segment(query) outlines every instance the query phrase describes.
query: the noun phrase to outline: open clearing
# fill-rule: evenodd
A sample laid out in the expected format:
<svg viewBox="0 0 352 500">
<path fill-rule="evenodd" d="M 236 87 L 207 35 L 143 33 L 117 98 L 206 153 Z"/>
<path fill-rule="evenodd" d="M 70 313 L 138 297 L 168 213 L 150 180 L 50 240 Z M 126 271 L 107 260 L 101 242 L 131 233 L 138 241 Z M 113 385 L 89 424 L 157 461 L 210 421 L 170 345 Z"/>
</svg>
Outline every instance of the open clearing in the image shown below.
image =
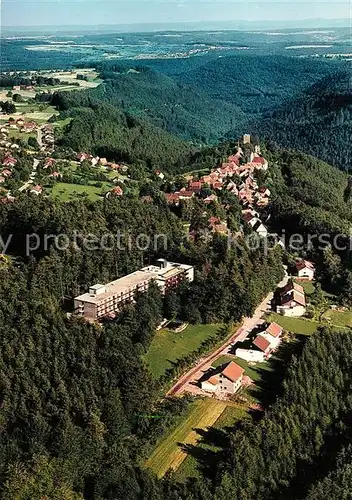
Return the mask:
<svg viewBox="0 0 352 500">
<path fill-rule="evenodd" d="M 228 403 L 213 399 L 207 398 L 192 403 L 192 408 L 190 412 L 176 428 L 167 436 L 161 441 L 145 464 L 149 468 L 160 478 L 170 469 L 177 470 L 188 455 L 182 448 L 182 444 L 189 445 L 194 445 L 200 437 L 195 429 L 205 429 L 213 425 L 227 407 Z"/>
<path fill-rule="evenodd" d="M 58 183 L 53 186 L 51 193 L 51 196 L 58 199 L 62 201 L 69 201 L 74 199 L 85 194 L 90 200 L 95 201 L 101 199 L 102 191 L 107 191 L 110 186 L 106 183 L 102 183 L 104 187 L 97 187 L 90 185 L 69 184 L 65 183 Z"/>
<path fill-rule="evenodd" d="M 325 318 L 337 327 L 339 326 L 352 328 L 352 311 L 350 310 L 342 311 L 338 311 L 330 310 L 325 313 L 323 317 Z"/>
<path fill-rule="evenodd" d="M 268 319 L 277 323 L 284 328 L 284 330 L 297 334 L 306 335 L 311 335 L 317 331 L 320 326 L 332 326 L 333 329 L 338 330 L 344 329 L 349 326 L 352 327 L 352 311 L 341 312 L 330 310 L 325 313 L 323 317 L 327 321 L 319 323 L 318 321 L 310 319 L 296 318 L 285 317 L 275 313 L 270 314 Z"/>
<path fill-rule="evenodd" d="M 149 349 L 145 357 L 146 360 L 154 377 L 158 378 L 163 375 L 166 370 L 172 366 L 172 362 L 184 357 L 199 347 L 203 341 L 216 333 L 220 329 L 220 324 L 212 325 L 190 325 L 183 331 L 179 333 L 170 332 L 162 329 L 157 332 Z"/>
</svg>

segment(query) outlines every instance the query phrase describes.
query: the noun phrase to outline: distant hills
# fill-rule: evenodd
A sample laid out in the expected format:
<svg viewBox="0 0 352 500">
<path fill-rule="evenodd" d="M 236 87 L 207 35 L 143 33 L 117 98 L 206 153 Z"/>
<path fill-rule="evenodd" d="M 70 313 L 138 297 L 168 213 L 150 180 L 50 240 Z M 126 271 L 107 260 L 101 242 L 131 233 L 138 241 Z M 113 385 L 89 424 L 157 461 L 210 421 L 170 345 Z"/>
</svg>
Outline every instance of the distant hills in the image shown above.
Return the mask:
<svg viewBox="0 0 352 500">
<path fill-rule="evenodd" d="M 326 77 L 308 88 L 297 98 L 288 101 L 273 111 L 265 114 L 263 120 L 251 122 L 250 129 L 264 137 L 275 141 L 283 147 L 293 147 L 320 158 L 343 169 L 352 169 L 352 150 L 351 146 L 352 130 L 352 73 L 348 71 L 341 71 Z"/>
<path fill-rule="evenodd" d="M 208 62 L 199 67 L 184 71 L 175 77 L 176 81 L 193 85 L 207 92 L 211 97 L 228 101 L 237 105 L 248 114 L 255 114 L 270 109 L 281 103 L 286 99 L 297 95 L 308 86 L 312 84 L 324 76 L 330 74 L 333 70 L 331 63 L 325 61 L 272 55 L 259 57 L 245 55 L 239 56 L 227 57 Z"/>
<path fill-rule="evenodd" d="M 279 56 L 243 56 L 208 59 L 196 58 L 194 63 L 190 60 L 143 62 L 130 61 L 104 63 L 97 66 L 105 83 L 95 89 L 60 97 L 59 108 L 75 118 L 62 144 L 78 149 L 92 148 L 100 155 L 111 155 L 126 161 L 138 161 L 175 171 L 177 167 L 184 168 L 195 151 L 202 145 L 213 145 L 222 140 L 236 138 L 245 131 L 274 142 L 281 146 L 295 148 L 316 156 L 343 169 L 351 168 L 352 105 L 351 76 L 347 64 L 341 62 Z"/>
</svg>

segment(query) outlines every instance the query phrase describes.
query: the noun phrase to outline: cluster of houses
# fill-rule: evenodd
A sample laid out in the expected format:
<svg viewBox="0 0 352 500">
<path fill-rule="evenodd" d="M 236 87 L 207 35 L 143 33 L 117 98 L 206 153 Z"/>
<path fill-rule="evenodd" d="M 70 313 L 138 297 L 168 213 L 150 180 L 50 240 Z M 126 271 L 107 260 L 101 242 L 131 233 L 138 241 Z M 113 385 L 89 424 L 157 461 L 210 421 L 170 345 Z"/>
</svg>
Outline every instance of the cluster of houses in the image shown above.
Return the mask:
<svg viewBox="0 0 352 500">
<path fill-rule="evenodd" d="M 182 200 L 188 200 L 200 194 L 205 187 L 208 187 L 215 191 L 220 191 L 225 190 L 235 195 L 239 200 L 243 208 L 242 214 L 246 223 L 250 225 L 255 232 L 261 236 L 265 237 L 268 235 L 268 231 L 260 217 L 257 209 L 264 208 L 270 203 L 271 191 L 265 187 L 259 187 L 254 175 L 257 172 L 261 170 L 266 171 L 268 168 L 268 161 L 260 155 L 260 146 L 255 146 L 254 152 L 250 153 L 249 161 L 245 162 L 243 150 L 238 145 L 238 151 L 208 175 L 202 176 L 199 180 L 195 180 L 193 176 L 188 176 L 188 185 L 173 193 L 166 193 L 166 200 L 169 205 L 178 206 Z M 217 196 L 214 192 L 202 200 L 206 205 L 217 201 Z M 250 143 L 250 137 L 247 133 L 243 138 L 243 143 Z M 159 178 L 163 180 L 165 176 L 161 171 L 154 172 Z M 220 224 L 216 223 L 215 231 Z M 221 227 L 219 232 L 223 232 L 223 227 Z M 221 222 L 220 227 L 226 223 Z M 209 225 L 213 226 L 211 220 Z"/>
<path fill-rule="evenodd" d="M 38 124 L 34 121 L 28 121 L 28 122 L 23 118 L 18 118 L 17 120 L 13 119 L 10 118 L 7 124 L 5 124 L 5 128 L 7 128 L 11 130 L 18 130 L 23 133 L 31 133 L 35 132 L 39 128 Z"/>
<path fill-rule="evenodd" d="M 54 126 L 50 123 L 46 123 L 46 124 L 40 127 L 41 133 L 41 151 L 49 154 L 53 152 L 54 150 L 55 141 L 54 134 Z"/>
<path fill-rule="evenodd" d="M 102 158 L 98 156 L 95 157 L 89 153 L 81 152 L 77 154 L 77 161 L 81 163 L 85 161 L 89 162 L 93 167 L 99 166 L 100 167 L 104 167 L 107 169 L 114 171 L 120 171 L 125 172 L 129 169 L 126 165 L 116 164 L 118 163 L 108 162 L 107 158 Z"/>
<path fill-rule="evenodd" d="M 284 316 L 295 317 L 302 317 L 306 312 L 306 298 L 304 288 L 298 283 L 290 279 L 286 286 L 277 290 L 274 299 L 274 305 L 278 313 Z M 304 259 L 300 259 L 296 261 L 293 272 L 297 280 L 306 281 L 314 280 L 315 275 L 315 267 L 313 263 Z"/>
<path fill-rule="evenodd" d="M 282 342 L 283 328 L 278 324 L 274 322 L 264 323 L 255 334 L 246 338 L 238 344 L 235 353 L 236 357 L 250 363 L 261 363 L 267 361 L 278 348 Z M 232 361 L 217 368 L 211 368 L 202 376 L 198 382 L 202 390 L 208 393 L 211 393 L 220 398 L 235 394 L 241 387 L 244 383 L 245 369 Z M 300 284 L 290 279 L 284 287 L 277 289 L 274 299 L 274 307 L 278 313 L 286 316 L 297 317 L 303 316 L 306 311 L 306 299 L 304 289 Z M 295 262 L 293 272 L 296 280 L 309 281 L 314 279 L 315 275 L 315 268 L 313 263 L 304 259 L 300 259 Z M 212 223 L 216 224 L 215 217 Z"/>
<path fill-rule="evenodd" d="M 282 336 L 283 330 L 281 326 L 274 322 L 273 322 L 266 325 L 264 329 L 256 336 L 247 348 L 242 348 L 240 347 L 236 349 L 236 356 L 249 362 L 263 362 L 268 359 L 269 359 L 273 352 L 278 348 L 282 341 Z"/>
</svg>

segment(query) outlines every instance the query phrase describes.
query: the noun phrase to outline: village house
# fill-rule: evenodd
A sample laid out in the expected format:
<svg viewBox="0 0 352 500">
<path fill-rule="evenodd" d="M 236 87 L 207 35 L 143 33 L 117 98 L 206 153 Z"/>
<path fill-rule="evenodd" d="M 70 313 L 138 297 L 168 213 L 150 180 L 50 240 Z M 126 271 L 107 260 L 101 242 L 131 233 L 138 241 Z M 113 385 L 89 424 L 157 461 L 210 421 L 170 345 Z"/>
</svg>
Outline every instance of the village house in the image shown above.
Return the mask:
<svg viewBox="0 0 352 500">
<path fill-rule="evenodd" d="M 6 177 L 6 178 L 11 176 L 12 174 L 12 172 L 10 170 L 6 169 L 2 171 L 1 174 L 2 176 Z"/>
<path fill-rule="evenodd" d="M 13 167 L 17 164 L 17 160 L 11 156 L 9 155 L 7 155 L 3 160 L 2 165 L 8 167 Z"/>
<path fill-rule="evenodd" d="M 42 187 L 39 185 L 37 185 L 35 186 L 30 189 L 30 193 L 32 193 L 38 196 L 39 195 L 42 193 Z"/>
<path fill-rule="evenodd" d="M 56 160 L 50 157 L 45 160 L 44 169 L 50 168 L 51 167 L 55 165 L 56 161 Z"/>
<path fill-rule="evenodd" d="M 306 302 L 304 288 L 291 280 L 283 289 L 279 290 L 279 296 L 277 308 L 277 312 L 285 316 L 296 317 L 300 317 L 304 315 L 306 311 Z"/>
<path fill-rule="evenodd" d="M 263 362 L 272 352 L 276 350 L 281 343 L 282 339 L 282 334 L 283 330 L 281 326 L 276 323 L 269 323 L 262 332 L 259 333 L 255 339 L 252 346 L 248 349 L 240 348 L 236 349 L 236 356 L 249 362 Z"/>
<path fill-rule="evenodd" d="M 187 188 L 182 188 L 177 194 L 179 195 L 179 199 L 182 200 L 186 200 L 190 199 L 194 197 L 194 192 L 187 190 L 185 189 Z"/>
<path fill-rule="evenodd" d="M 164 180 L 165 178 L 165 176 L 163 172 L 159 170 L 157 170 L 156 169 L 155 174 L 159 179 Z"/>
<path fill-rule="evenodd" d="M 269 339 L 265 337 L 261 334 L 259 334 L 255 339 L 253 342 L 253 346 L 257 348 L 261 352 L 263 353 L 265 359 L 266 358 L 270 355 L 272 349 L 271 344 Z"/>
<path fill-rule="evenodd" d="M 259 220 L 258 220 L 253 227 L 253 229 L 260 237 L 265 238 L 268 236 L 268 231 L 264 224 Z"/>
<path fill-rule="evenodd" d="M 191 191 L 195 193 L 199 193 L 202 189 L 202 182 L 200 181 L 190 181 L 188 185 L 189 192 L 190 191 Z"/>
<path fill-rule="evenodd" d="M 220 218 L 216 217 L 210 217 L 208 221 L 210 227 L 213 233 L 217 233 L 221 234 L 226 235 L 228 234 L 228 230 L 227 223 L 220 220 Z"/>
<path fill-rule="evenodd" d="M 33 122 L 28 122 L 23 124 L 22 131 L 25 133 L 30 133 L 36 130 L 37 128 L 37 123 L 32 121 Z"/>
<path fill-rule="evenodd" d="M 120 196 L 119 197 L 123 196 L 123 191 L 121 187 L 119 186 L 117 186 L 111 190 L 108 194 L 110 193 L 116 196 Z"/>
<path fill-rule="evenodd" d="M 81 152 L 77 154 L 77 160 L 82 163 L 84 161 L 89 160 L 91 156 L 89 154 Z"/>
<path fill-rule="evenodd" d="M 4 178 L 6 177 L 0 176 L 0 184 L 4 183 L 6 179 Z"/>
<path fill-rule="evenodd" d="M 295 273 L 299 279 L 304 280 L 310 281 L 314 279 L 315 275 L 315 267 L 313 263 L 309 261 L 303 259 L 295 263 Z"/>
<path fill-rule="evenodd" d="M 234 395 L 240 388 L 242 384 L 244 372 L 244 369 L 232 361 L 224 365 L 223 365 L 207 374 L 202 377 L 199 382 L 202 390 L 213 393 Z"/>
<path fill-rule="evenodd" d="M 215 194 L 211 194 L 213 195 L 210 195 L 203 200 L 205 204 L 216 203 L 218 199 L 218 198 Z"/>
<path fill-rule="evenodd" d="M 55 179 L 63 177 L 62 176 L 62 174 L 57 171 L 54 172 L 48 176 L 51 178 L 55 178 Z"/>
<path fill-rule="evenodd" d="M 178 206 L 180 201 L 179 193 L 165 193 L 165 197 L 168 205 L 171 205 Z"/>
</svg>

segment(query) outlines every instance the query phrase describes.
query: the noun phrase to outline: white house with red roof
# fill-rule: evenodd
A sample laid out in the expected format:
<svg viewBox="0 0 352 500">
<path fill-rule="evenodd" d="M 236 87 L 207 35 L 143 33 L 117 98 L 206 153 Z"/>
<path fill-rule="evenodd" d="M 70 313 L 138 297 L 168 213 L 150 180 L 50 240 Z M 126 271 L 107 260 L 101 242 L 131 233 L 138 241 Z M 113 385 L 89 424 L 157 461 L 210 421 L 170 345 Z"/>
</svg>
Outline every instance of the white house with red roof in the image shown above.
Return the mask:
<svg viewBox="0 0 352 500">
<path fill-rule="evenodd" d="M 284 288 L 280 290 L 279 295 L 279 302 L 277 306 L 277 312 L 285 316 L 296 317 L 300 317 L 304 315 L 306 311 L 306 304 L 305 293 L 303 287 L 296 283 L 290 281 Z"/>
<path fill-rule="evenodd" d="M 17 164 L 17 160 L 11 156 L 9 155 L 3 159 L 2 165 L 8 167 L 13 167 Z"/>
<path fill-rule="evenodd" d="M 112 194 L 116 196 L 121 197 L 123 196 L 123 191 L 121 187 L 119 186 L 117 186 L 111 190 L 108 194 L 108 195 Z"/>
<path fill-rule="evenodd" d="M 295 270 L 297 277 L 303 280 L 307 280 L 310 281 L 314 279 L 315 275 L 315 267 L 313 263 L 309 261 L 303 259 L 295 263 Z"/>
<path fill-rule="evenodd" d="M 249 362 L 262 362 L 274 351 L 278 348 L 282 341 L 282 334 L 283 330 L 281 326 L 274 322 L 267 325 L 263 331 L 256 337 L 250 349 L 240 348 L 236 349 L 236 356 Z"/>
<path fill-rule="evenodd" d="M 36 194 L 37 196 L 41 194 L 43 189 L 42 188 L 40 185 L 37 185 L 35 186 L 30 189 L 30 193 Z"/>
<path fill-rule="evenodd" d="M 244 369 L 232 361 L 228 363 L 210 371 L 210 373 L 204 375 L 199 382 L 202 389 L 207 392 L 223 394 L 235 394 L 240 388 L 242 384 L 244 372 Z"/>
</svg>

